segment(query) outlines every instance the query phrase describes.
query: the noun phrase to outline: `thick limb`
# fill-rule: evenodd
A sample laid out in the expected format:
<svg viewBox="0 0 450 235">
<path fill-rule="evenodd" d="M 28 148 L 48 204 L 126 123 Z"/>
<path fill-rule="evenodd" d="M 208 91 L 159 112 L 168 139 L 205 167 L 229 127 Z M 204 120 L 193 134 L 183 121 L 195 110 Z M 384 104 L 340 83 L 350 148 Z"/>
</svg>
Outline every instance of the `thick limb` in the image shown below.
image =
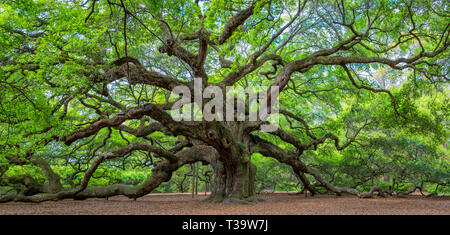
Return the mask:
<svg viewBox="0 0 450 235">
<path fill-rule="evenodd" d="M 75 199 L 98 198 L 105 198 L 118 195 L 123 195 L 135 199 L 143 196 L 149 193 L 159 186 L 162 183 L 170 180 L 172 173 L 182 166 L 188 164 L 200 161 L 207 163 L 211 162 L 213 158 L 217 158 L 217 151 L 211 147 L 198 145 L 179 152 L 174 155 L 177 157 L 176 161 L 164 160 L 152 169 L 152 174 L 140 185 L 134 186 L 119 184 L 101 187 L 87 187 L 81 191 L 77 189 L 62 190 L 55 193 L 41 193 L 30 196 L 10 194 L 0 198 L 0 202 L 17 201 L 32 202 L 54 201 L 71 198 Z"/>
<path fill-rule="evenodd" d="M 299 158 L 298 154 L 283 149 L 274 144 L 273 144 L 268 141 L 261 139 L 259 143 L 251 147 L 254 152 L 258 152 L 265 156 L 276 158 L 279 162 L 287 164 L 291 166 L 300 179 L 304 178 L 304 174 L 308 174 L 314 177 L 316 181 L 317 181 L 329 191 L 334 193 L 338 195 L 341 195 L 345 193 L 357 196 L 361 198 L 367 198 L 372 197 L 374 192 L 378 192 L 380 196 L 390 192 L 388 192 L 376 186 L 372 187 L 370 191 L 366 192 L 359 192 L 355 189 L 351 188 L 346 188 L 338 187 L 333 185 L 323 178 L 321 174 L 315 169 L 311 167 L 306 166 Z M 312 194 L 317 192 L 311 187 L 307 188 Z M 303 185 L 309 185 L 308 183 Z"/>
</svg>

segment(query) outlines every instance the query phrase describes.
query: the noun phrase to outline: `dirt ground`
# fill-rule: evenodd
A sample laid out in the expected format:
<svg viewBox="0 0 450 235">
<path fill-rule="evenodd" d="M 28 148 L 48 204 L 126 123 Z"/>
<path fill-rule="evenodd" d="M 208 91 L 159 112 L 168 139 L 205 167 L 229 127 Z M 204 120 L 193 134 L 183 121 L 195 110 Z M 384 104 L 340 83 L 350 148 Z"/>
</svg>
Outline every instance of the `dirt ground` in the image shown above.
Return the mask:
<svg viewBox="0 0 450 235">
<path fill-rule="evenodd" d="M 82 201 L 66 200 L 57 202 L 29 203 L 13 202 L 0 204 L 0 214 L 104 214 L 190 214 L 231 214 L 235 215 L 262 214 L 342 214 L 350 215 L 357 214 L 441 214 L 450 215 L 450 197 L 425 198 L 417 195 L 413 195 L 406 198 L 384 198 L 362 199 L 352 196 L 346 196 L 338 197 L 330 195 L 321 195 L 313 197 L 306 197 L 302 195 L 291 195 L 286 193 L 262 194 L 258 196 L 264 201 L 249 205 L 217 204 L 202 202 L 207 197 L 203 193 L 193 198 L 188 194 L 152 194 L 139 198 L 135 201 L 121 196 L 113 197 L 108 200 L 102 199 L 90 199 Z"/>
</svg>

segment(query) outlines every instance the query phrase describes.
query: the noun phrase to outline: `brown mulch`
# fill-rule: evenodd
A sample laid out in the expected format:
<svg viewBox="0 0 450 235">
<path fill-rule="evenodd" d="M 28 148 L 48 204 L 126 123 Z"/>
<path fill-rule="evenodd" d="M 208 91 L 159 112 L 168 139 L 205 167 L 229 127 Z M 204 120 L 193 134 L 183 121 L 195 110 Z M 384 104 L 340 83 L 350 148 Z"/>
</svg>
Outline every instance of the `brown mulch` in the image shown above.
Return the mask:
<svg viewBox="0 0 450 235">
<path fill-rule="evenodd" d="M 302 195 L 291 195 L 286 193 L 262 194 L 257 196 L 265 201 L 250 205 L 220 204 L 202 202 L 207 197 L 203 193 L 193 198 L 188 194 L 152 194 L 139 198 L 135 201 L 121 196 L 113 197 L 108 200 L 102 199 L 88 199 L 83 201 L 67 200 L 56 202 L 50 201 L 37 204 L 33 203 L 12 202 L 0 204 L 0 214 L 120 214 L 234 214 L 340 214 L 441 214 L 450 215 L 450 196 L 442 197 L 426 198 L 417 195 L 413 195 L 406 198 L 384 198 L 362 199 L 352 196 L 344 196 L 338 197 L 330 195 L 321 195 L 313 197 L 306 197 Z"/>
</svg>

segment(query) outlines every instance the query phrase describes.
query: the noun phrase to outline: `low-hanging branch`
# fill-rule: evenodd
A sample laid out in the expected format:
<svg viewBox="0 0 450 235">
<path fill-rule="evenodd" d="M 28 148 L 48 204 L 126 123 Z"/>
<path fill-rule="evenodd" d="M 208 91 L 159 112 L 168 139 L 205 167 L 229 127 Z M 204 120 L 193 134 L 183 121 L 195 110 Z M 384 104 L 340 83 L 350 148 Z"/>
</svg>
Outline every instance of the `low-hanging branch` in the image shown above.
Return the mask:
<svg viewBox="0 0 450 235">
<path fill-rule="evenodd" d="M 71 198 L 79 200 L 90 198 L 105 198 L 120 195 L 126 196 L 130 198 L 136 199 L 147 194 L 164 182 L 169 180 L 173 172 L 185 164 L 189 164 L 200 161 L 204 163 L 209 163 L 217 158 L 217 151 L 211 147 L 202 145 L 198 145 L 174 154 L 166 152 L 162 152 L 167 158 L 169 155 L 171 160 L 165 160 L 159 163 L 152 170 L 152 174 L 141 184 L 137 186 L 133 186 L 121 184 L 116 184 L 108 186 L 96 187 L 86 187 L 89 180 L 92 175 L 103 160 L 124 156 L 128 152 L 134 150 L 142 150 L 161 151 L 161 149 L 146 145 L 131 145 L 105 154 L 98 158 L 87 172 L 83 181 L 79 188 L 75 189 L 63 189 L 57 192 L 42 194 L 38 193 L 45 192 L 38 187 L 34 195 L 29 196 L 18 194 L 9 194 L 0 198 L 0 202 L 16 201 L 33 202 L 40 202 L 54 200 L 59 200 Z"/>
</svg>

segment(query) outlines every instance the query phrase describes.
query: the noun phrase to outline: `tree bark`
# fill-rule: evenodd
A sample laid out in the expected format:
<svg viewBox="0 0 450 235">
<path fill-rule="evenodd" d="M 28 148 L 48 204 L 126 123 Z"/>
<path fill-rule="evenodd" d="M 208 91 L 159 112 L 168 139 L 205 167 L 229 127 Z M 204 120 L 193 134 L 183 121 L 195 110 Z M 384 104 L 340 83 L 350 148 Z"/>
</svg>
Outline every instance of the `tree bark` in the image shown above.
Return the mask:
<svg viewBox="0 0 450 235">
<path fill-rule="evenodd" d="M 240 144 L 236 144 L 223 151 L 220 152 L 218 159 L 214 159 L 211 163 L 214 171 L 214 179 L 212 185 L 211 196 L 206 200 L 213 202 L 238 203 L 246 203 L 253 202 L 257 200 L 256 196 L 255 185 L 256 166 L 250 162 L 250 155 L 248 151 L 245 151 L 246 147 Z"/>
<path fill-rule="evenodd" d="M 214 169 L 214 182 L 212 185 L 212 189 L 211 196 L 206 200 L 213 202 L 238 203 L 245 203 L 257 201 L 255 188 L 254 185 L 255 181 L 256 167 L 250 162 L 240 162 L 224 166 L 221 162 L 218 161 L 212 164 Z"/>
</svg>

